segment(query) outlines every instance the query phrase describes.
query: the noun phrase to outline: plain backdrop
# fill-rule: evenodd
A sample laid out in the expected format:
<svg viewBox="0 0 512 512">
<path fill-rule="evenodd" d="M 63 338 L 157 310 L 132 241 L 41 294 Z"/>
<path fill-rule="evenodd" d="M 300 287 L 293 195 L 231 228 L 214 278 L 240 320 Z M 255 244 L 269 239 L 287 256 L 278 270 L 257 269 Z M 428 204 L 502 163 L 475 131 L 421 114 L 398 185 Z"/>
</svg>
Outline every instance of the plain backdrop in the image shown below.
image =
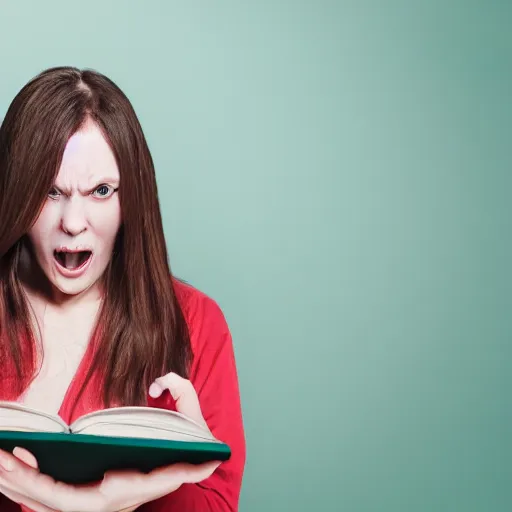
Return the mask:
<svg viewBox="0 0 512 512">
<path fill-rule="evenodd" d="M 512 509 L 511 430 L 512 243 L 511 236 L 512 2 L 496 0 L 216 1 L 0 0 L 0 117 L 22 85 L 45 68 L 62 64 L 93 68 L 109 76 L 126 92 L 139 114 L 155 163 L 172 270 L 214 298 L 225 312 L 234 340 L 242 396 L 248 455 L 240 506 L 241 512 L 280 511 L 503 511 Z"/>
</svg>

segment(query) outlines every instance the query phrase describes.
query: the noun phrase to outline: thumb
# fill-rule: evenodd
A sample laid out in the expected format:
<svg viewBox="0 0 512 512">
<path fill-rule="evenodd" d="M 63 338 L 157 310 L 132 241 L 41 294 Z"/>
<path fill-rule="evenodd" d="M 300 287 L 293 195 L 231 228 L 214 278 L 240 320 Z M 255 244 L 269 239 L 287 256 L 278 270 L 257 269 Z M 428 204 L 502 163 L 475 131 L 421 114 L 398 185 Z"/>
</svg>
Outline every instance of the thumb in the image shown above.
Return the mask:
<svg viewBox="0 0 512 512">
<path fill-rule="evenodd" d="M 38 463 L 34 455 L 27 450 L 23 448 L 19 447 L 15 447 L 13 451 L 13 455 L 26 464 L 34 469 L 38 469 Z"/>
<path fill-rule="evenodd" d="M 156 399 L 166 389 L 169 391 L 176 403 L 176 410 L 205 427 L 208 428 L 202 414 L 198 397 L 196 392 L 192 384 L 189 380 L 182 378 L 177 374 L 172 372 L 164 376 L 157 378 L 149 388 L 149 394 Z"/>
</svg>

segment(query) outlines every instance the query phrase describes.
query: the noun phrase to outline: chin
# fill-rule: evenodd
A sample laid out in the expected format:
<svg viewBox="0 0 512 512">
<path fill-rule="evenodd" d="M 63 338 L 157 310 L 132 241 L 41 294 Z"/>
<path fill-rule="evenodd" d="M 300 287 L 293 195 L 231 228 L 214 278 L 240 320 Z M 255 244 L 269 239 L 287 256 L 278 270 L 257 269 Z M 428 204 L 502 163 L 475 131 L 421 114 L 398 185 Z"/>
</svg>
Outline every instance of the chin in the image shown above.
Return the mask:
<svg viewBox="0 0 512 512">
<path fill-rule="evenodd" d="M 80 295 L 94 287 L 98 282 L 98 278 L 95 276 L 83 276 L 79 278 L 71 279 L 60 276 L 54 276 L 50 281 L 53 287 L 57 292 L 70 297 Z"/>
<path fill-rule="evenodd" d="M 93 287 L 95 283 L 85 282 L 66 283 L 59 281 L 52 283 L 54 287 L 61 293 L 65 295 L 72 296 L 77 296 Z"/>
</svg>

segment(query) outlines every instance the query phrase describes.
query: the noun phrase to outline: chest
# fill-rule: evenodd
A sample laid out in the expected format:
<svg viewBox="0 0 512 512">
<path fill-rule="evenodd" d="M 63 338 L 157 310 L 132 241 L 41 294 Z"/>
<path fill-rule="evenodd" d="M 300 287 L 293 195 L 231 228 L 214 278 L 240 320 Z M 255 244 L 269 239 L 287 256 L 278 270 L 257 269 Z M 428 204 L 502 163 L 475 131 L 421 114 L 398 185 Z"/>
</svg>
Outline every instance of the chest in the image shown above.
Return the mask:
<svg viewBox="0 0 512 512">
<path fill-rule="evenodd" d="M 57 414 L 78 370 L 87 348 L 95 323 L 95 312 L 93 308 L 81 311 L 64 313 L 47 310 L 37 318 L 36 333 L 39 339 L 38 348 L 38 372 L 19 400 L 26 405 L 53 414 Z"/>
</svg>

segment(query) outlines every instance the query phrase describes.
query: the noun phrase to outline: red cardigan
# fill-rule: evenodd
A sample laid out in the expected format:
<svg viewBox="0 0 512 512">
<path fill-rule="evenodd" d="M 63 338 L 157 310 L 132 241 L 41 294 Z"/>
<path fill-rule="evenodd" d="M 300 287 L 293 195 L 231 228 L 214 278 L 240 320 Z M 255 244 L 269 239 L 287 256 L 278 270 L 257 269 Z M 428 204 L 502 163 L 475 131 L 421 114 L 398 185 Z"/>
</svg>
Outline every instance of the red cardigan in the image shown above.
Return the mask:
<svg viewBox="0 0 512 512">
<path fill-rule="evenodd" d="M 175 290 L 189 328 L 194 360 L 189 377 L 198 395 L 203 415 L 214 436 L 230 446 L 232 453 L 230 460 L 225 462 L 207 479 L 197 484 L 184 484 L 175 492 L 142 506 L 137 510 L 141 512 L 232 512 L 237 510 L 246 454 L 238 381 L 231 335 L 222 312 L 216 303 L 204 294 L 188 285 L 174 280 Z M 92 353 L 88 349 L 65 396 L 59 414 L 68 425 L 84 414 L 100 409 L 97 390 L 92 379 L 72 412 L 71 406 L 90 365 Z M 167 391 L 155 400 L 148 396 L 148 405 L 170 409 L 174 409 L 174 402 Z M 0 494 L 0 512 L 19 512 L 21 508 Z M 3 385 L 0 394 L 2 399 L 12 399 Z"/>
</svg>

